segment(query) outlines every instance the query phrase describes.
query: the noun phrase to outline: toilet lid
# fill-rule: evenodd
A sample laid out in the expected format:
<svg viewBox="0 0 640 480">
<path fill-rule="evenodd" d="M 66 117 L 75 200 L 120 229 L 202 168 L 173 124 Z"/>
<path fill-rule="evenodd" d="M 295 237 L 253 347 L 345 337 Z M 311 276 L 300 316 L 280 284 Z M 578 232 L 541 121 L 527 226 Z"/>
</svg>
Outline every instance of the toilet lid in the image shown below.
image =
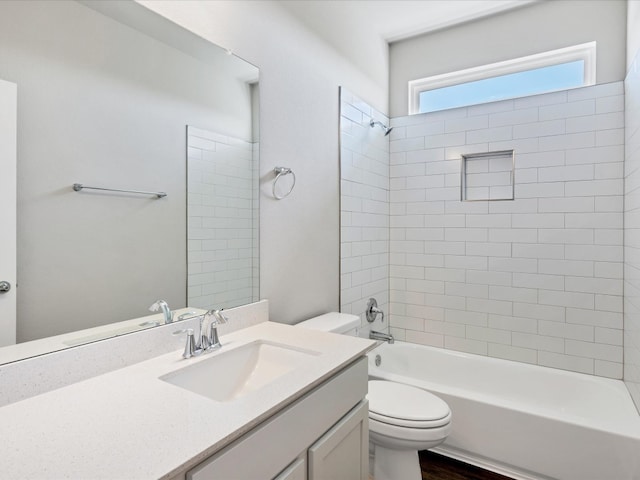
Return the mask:
<svg viewBox="0 0 640 480">
<path fill-rule="evenodd" d="M 450 422 L 450 409 L 444 401 L 434 395 L 419 388 L 388 381 L 376 380 L 370 380 L 368 383 L 369 417 L 382 422 L 417 428 L 433 428 L 441 426 Z"/>
</svg>

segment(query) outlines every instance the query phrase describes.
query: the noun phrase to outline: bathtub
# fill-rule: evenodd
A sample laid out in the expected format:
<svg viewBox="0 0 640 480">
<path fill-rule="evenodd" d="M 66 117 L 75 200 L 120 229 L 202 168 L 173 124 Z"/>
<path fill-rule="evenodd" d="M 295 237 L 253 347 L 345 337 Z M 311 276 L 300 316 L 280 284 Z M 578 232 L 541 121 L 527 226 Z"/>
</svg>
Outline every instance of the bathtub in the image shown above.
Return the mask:
<svg viewBox="0 0 640 480">
<path fill-rule="evenodd" d="M 433 451 L 518 479 L 609 480 L 640 479 L 640 417 L 623 382 L 599 377 L 396 341 L 394 345 L 383 344 L 369 353 L 369 378 L 389 380 L 416 386 L 434 393 L 448 403 L 452 411 L 452 431 L 446 442 Z M 380 365 L 376 366 L 375 358 L 380 355 Z"/>
</svg>

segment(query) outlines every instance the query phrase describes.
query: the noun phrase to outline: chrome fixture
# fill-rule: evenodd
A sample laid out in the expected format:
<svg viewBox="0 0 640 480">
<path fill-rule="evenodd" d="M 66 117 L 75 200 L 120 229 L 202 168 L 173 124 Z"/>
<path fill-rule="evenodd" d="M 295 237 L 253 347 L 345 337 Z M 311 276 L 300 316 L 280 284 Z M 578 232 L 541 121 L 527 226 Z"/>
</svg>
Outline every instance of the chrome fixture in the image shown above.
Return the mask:
<svg viewBox="0 0 640 480">
<path fill-rule="evenodd" d="M 378 314 L 382 315 L 381 322 L 384 322 L 384 313 L 378 306 L 376 298 L 370 298 L 367 304 L 367 309 L 365 313 L 367 321 L 370 323 L 374 322 Z"/>
<path fill-rule="evenodd" d="M 195 346 L 202 351 L 206 351 L 210 350 L 211 346 L 209 337 L 206 332 L 206 327 L 203 322 L 208 319 L 206 315 L 201 315 L 200 320 L 199 340 Z"/>
<path fill-rule="evenodd" d="M 295 187 L 296 179 L 295 173 L 293 172 L 291 168 L 285 167 L 275 167 L 273 171 L 276 176 L 272 188 L 272 192 L 274 197 L 278 200 L 283 199 L 290 195 L 294 187 Z M 278 195 L 276 192 L 276 186 L 279 179 L 283 176 L 287 175 L 292 174 L 292 184 L 288 192 L 283 195 Z"/>
<path fill-rule="evenodd" d="M 88 189 L 95 190 L 115 192 L 130 193 L 146 195 L 152 195 L 158 198 L 162 198 L 167 196 L 167 193 L 163 192 L 154 192 L 146 191 L 130 190 L 109 188 L 99 187 L 93 187 L 78 183 L 74 183 L 72 187 L 74 191 L 78 192 L 84 189 Z"/>
<path fill-rule="evenodd" d="M 187 333 L 186 340 L 185 349 L 183 353 L 182 357 L 186 359 L 202 354 L 202 349 L 198 348 L 198 347 L 195 341 L 194 330 L 190 328 L 186 329 L 183 329 L 173 332 L 173 335 L 178 335 L 183 333 Z"/>
<path fill-rule="evenodd" d="M 383 129 L 384 133 L 385 136 L 389 135 L 393 129 L 393 127 L 389 127 L 383 124 L 382 122 L 371 119 L 369 124 L 371 128 L 373 128 L 377 125 L 378 125 Z"/>
<path fill-rule="evenodd" d="M 208 340 L 209 344 L 208 349 L 212 350 L 220 348 L 222 346 L 219 340 L 217 329 L 218 325 L 225 324 L 228 322 L 228 318 L 219 310 L 209 310 L 205 315 L 209 321 L 209 328 L 210 328 Z"/>
<path fill-rule="evenodd" d="M 0 281 L 0 293 L 6 293 L 10 291 L 11 289 L 11 285 L 9 282 L 5 281 Z"/>
<path fill-rule="evenodd" d="M 221 348 L 219 337 L 217 330 L 218 325 L 225 324 L 228 322 L 228 318 L 219 310 L 208 310 L 206 313 L 200 316 L 200 330 L 196 341 L 196 336 L 192 328 L 183 329 L 173 332 L 173 336 L 185 333 L 187 334 L 185 348 L 184 352 L 182 356 L 186 359 Z"/>
<path fill-rule="evenodd" d="M 161 310 L 164 316 L 164 324 L 168 324 L 173 322 L 173 313 L 170 309 L 166 301 L 162 300 L 158 300 L 152 304 L 148 309 L 153 312 L 157 312 Z"/>
<path fill-rule="evenodd" d="M 370 333 L 369 337 L 370 339 L 386 341 L 390 344 L 394 344 L 394 337 L 390 334 L 388 334 L 381 332 L 371 330 Z"/>
<path fill-rule="evenodd" d="M 375 364 L 376 366 L 380 366 L 381 364 L 382 358 L 381 360 L 381 355 L 377 354 L 375 357 Z"/>
</svg>

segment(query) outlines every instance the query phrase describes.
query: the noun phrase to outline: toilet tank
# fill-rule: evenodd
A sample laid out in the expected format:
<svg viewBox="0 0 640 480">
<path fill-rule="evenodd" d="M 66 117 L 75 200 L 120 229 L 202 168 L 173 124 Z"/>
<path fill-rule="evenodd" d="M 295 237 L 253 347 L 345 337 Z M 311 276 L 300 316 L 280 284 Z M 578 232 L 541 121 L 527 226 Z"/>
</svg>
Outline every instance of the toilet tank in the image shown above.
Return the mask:
<svg viewBox="0 0 640 480">
<path fill-rule="evenodd" d="M 324 314 L 301 322 L 296 325 L 305 328 L 322 331 L 344 334 L 353 336 L 357 336 L 357 331 L 360 325 L 360 319 L 357 315 L 335 312 Z"/>
</svg>

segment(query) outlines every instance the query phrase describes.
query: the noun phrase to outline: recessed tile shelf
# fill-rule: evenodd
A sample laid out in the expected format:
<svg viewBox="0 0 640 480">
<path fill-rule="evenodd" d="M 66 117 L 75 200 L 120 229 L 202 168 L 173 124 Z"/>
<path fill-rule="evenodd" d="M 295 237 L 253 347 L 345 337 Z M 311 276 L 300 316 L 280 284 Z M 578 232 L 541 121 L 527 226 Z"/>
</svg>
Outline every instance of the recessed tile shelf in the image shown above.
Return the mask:
<svg viewBox="0 0 640 480">
<path fill-rule="evenodd" d="M 491 201 L 514 200 L 514 177 L 515 163 L 514 150 L 499 151 L 467 154 L 461 155 L 461 201 Z"/>
</svg>

